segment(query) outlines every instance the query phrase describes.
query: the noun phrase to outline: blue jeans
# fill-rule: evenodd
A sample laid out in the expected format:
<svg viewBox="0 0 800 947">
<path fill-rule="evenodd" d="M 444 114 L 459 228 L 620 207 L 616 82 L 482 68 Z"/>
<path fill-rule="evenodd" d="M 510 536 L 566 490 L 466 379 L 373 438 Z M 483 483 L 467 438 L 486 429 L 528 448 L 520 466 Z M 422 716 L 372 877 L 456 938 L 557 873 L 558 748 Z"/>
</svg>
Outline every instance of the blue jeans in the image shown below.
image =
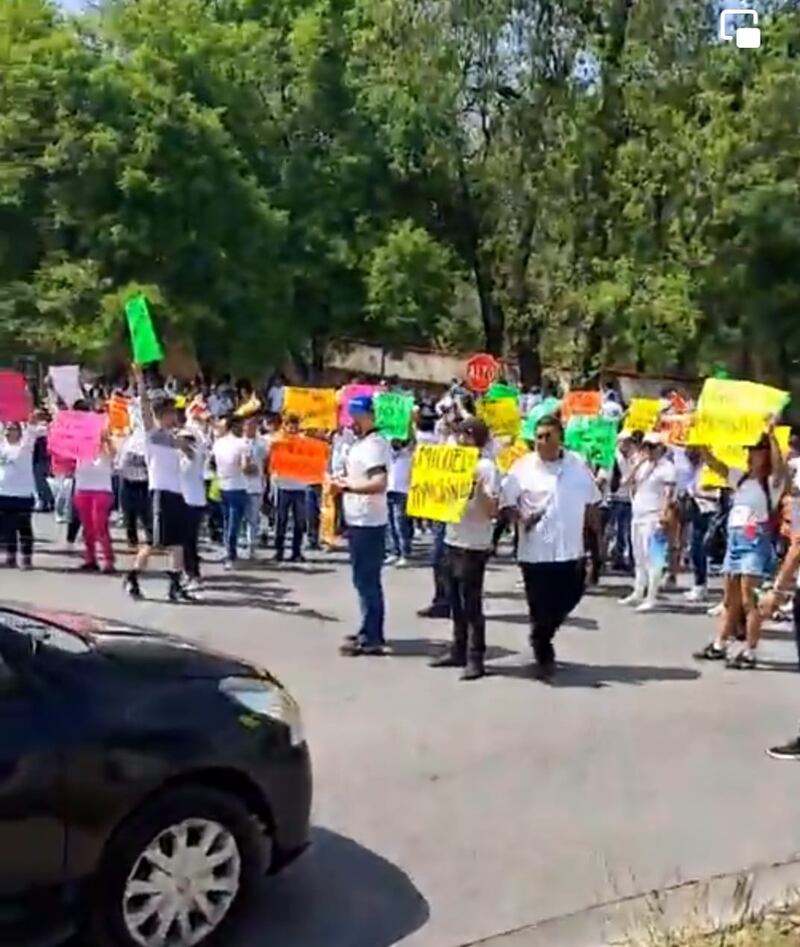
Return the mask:
<svg viewBox="0 0 800 947">
<path fill-rule="evenodd" d="M 694 583 L 696 587 L 703 587 L 707 584 L 708 566 L 708 555 L 706 545 L 706 539 L 710 522 L 714 514 L 713 511 L 701 512 L 697 504 L 692 500 L 691 507 L 691 521 L 692 525 L 691 548 L 691 553 L 694 575 Z"/>
<path fill-rule="evenodd" d="M 36 509 L 41 512 L 49 512 L 53 510 L 55 501 L 52 491 L 49 484 L 47 475 L 48 471 L 48 465 L 36 463 L 33 468 L 36 495 L 37 499 Z"/>
<path fill-rule="evenodd" d="M 347 536 L 349 544 L 353 583 L 358 595 L 362 617 L 362 622 L 358 633 L 359 641 L 366 645 L 380 645 L 384 643 L 384 625 L 385 611 L 384 598 L 381 580 L 381 572 L 385 553 L 386 527 L 349 526 Z"/>
<path fill-rule="evenodd" d="M 632 506 L 629 501 L 619 500 L 611 500 L 609 510 L 609 525 L 614 533 L 614 544 L 612 552 L 612 561 L 615 567 L 622 567 L 629 566 L 633 560 L 632 551 L 631 533 L 632 517 Z"/>
<path fill-rule="evenodd" d="M 277 504 L 275 545 L 277 558 L 283 558 L 289 517 L 291 513 L 293 521 L 292 552 L 293 558 L 297 559 L 301 555 L 303 539 L 306 527 L 306 489 L 295 490 L 278 488 L 277 493 Z"/>
<path fill-rule="evenodd" d="M 392 551 L 394 556 L 408 559 L 411 554 L 412 528 L 411 521 L 406 515 L 405 511 L 407 499 L 407 494 L 390 490 L 387 495 L 390 537 L 392 542 Z"/>
<path fill-rule="evenodd" d="M 222 490 L 221 494 L 224 528 L 224 542 L 226 559 L 231 562 L 236 561 L 238 554 L 238 537 L 244 517 L 247 505 L 247 494 L 245 490 Z"/>
<path fill-rule="evenodd" d="M 258 493 L 247 493 L 244 517 L 245 535 L 248 549 L 251 554 L 255 553 L 259 540 L 260 534 L 262 499 L 262 494 Z"/>
</svg>

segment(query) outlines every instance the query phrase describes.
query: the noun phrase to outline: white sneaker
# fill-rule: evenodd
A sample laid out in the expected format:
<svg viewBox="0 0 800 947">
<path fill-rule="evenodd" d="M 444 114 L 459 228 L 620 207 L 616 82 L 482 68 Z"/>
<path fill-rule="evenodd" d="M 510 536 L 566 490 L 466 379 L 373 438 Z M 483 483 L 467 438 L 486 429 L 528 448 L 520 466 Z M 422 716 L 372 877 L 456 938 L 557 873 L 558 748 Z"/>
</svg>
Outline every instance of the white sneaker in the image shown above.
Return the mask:
<svg viewBox="0 0 800 947">
<path fill-rule="evenodd" d="M 384 561 L 385 565 L 394 565 L 398 561 L 397 557 L 393 555 L 388 555 Z"/>
<path fill-rule="evenodd" d="M 396 566 L 399 568 L 406 568 L 409 564 L 407 559 L 401 556 L 396 562 Z"/>
<path fill-rule="evenodd" d="M 684 593 L 684 601 L 692 603 L 699 603 L 707 600 L 707 589 L 703 586 L 696 586 Z"/>
<path fill-rule="evenodd" d="M 641 604 L 642 600 L 641 596 L 636 593 L 632 593 L 620 600 L 618 604 L 628 606 L 633 606 Z"/>
<path fill-rule="evenodd" d="M 721 602 L 716 605 L 709 608 L 707 613 L 709 617 L 718 617 L 722 615 L 724 608 L 724 604 Z"/>
<path fill-rule="evenodd" d="M 227 559 L 224 561 L 224 565 L 223 567 L 225 571 L 232 571 L 234 566 L 232 561 Z"/>
<path fill-rule="evenodd" d="M 641 614 L 653 612 L 656 607 L 655 603 L 651 601 L 644 601 L 635 608 L 636 612 Z"/>
</svg>

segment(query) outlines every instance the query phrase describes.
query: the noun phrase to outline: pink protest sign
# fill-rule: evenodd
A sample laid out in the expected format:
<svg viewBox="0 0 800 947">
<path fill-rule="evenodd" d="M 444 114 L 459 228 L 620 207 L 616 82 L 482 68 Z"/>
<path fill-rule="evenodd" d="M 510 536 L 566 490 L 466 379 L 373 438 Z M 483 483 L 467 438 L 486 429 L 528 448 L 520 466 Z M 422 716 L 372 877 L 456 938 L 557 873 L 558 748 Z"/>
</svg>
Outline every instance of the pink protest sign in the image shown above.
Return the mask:
<svg viewBox="0 0 800 947">
<path fill-rule="evenodd" d="M 50 427 L 48 439 L 48 447 L 51 454 L 65 459 L 92 460 L 97 457 L 100 449 L 100 437 L 107 423 L 107 417 L 103 414 L 69 410 L 61 410 L 55 417 Z"/>
<path fill-rule="evenodd" d="M 374 397 L 376 393 L 380 390 L 379 386 L 368 384 L 353 384 L 345 387 L 342 393 L 339 415 L 339 421 L 340 425 L 346 427 L 353 422 L 348 409 L 349 402 L 355 397 L 363 395 Z"/>
<path fill-rule="evenodd" d="M 18 372 L 7 370 L 0 370 L 0 422 L 20 422 L 29 420 L 32 409 L 32 402 L 24 376 Z"/>
</svg>

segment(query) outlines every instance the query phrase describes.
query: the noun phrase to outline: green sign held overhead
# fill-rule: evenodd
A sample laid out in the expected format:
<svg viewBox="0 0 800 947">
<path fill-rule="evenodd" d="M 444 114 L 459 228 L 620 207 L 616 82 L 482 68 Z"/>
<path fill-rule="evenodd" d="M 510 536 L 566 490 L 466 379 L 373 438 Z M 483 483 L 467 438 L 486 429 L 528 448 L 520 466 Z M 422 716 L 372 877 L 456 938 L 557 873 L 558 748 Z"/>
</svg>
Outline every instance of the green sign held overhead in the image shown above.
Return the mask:
<svg viewBox="0 0 800 947">
<path fill-rule="evenodd" d="M 375 397 L 376 424 L 378 431 L 390 440 L 405 440 L 410 436 L 410 432 L 414 403 L 413 396 L 400 393 L 382 392 Z"/>
<path fill-rule="evenodd" d="M 493 383 L 484 396 L 485 399 L 490 401 L 508 398 L 514 398 L 518 400 L 520 393 L 516 387 L 500 383 Z"/>
<path fill-rule="evenodd" d="M 146 298 L 141 293 L 130 298 L 125 305 L 125 311 L 132 342 L 134 364 L 146 365 L 163 359 L 164 353 L 156 335 Z"/>
<path fill-rule="evenodd" d="M 618 421 L 596 417 L 575 416 L 570 419 L 565 432 L 565 446 L 581 455 L 588 463 L 604 468 L 611 468 L 615 462 L 618 427 Z"/>
</svg>

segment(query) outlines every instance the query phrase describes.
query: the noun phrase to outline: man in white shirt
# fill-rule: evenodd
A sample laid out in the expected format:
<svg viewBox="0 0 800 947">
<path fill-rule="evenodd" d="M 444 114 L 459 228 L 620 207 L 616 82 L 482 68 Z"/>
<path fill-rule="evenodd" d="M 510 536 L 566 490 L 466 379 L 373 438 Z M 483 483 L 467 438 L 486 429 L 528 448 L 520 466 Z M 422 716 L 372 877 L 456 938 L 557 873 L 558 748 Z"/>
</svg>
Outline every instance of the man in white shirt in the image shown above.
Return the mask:
<svg viewBox="0 0 800 947">
<path fill-rule="evenodd" d="M 247 505 L 247 496 L 245 470 L 247 455 L 247 445 L 242 435 L 242 420 L 234 417 L 228 417 L 225 421 L 225 432 L 214 444 L 212 452 L 220 487 L 224 522 L 225 570 L 231 570 L 238 557 L 238 538 Z"/>
<path fill-rule="evenodd" d="M 268 445 L 266 439 L 259 434 L 259 418 L 254 416 L 247 419 L 244 430 L 246 447 L 245 468 L 244 466 L 247 498 L 244 521 L 245 525 L 248 555 L 251 560 L 255 557 L 260 534 L 261 516 L 265 490 L 265 472 L 268 453 Z"/>
<path fill-rule="evenodd" d="M 348 407 L 357 439 L 346 456 L 345 475 L 331 479 L 332 493 L 342 495 L 354 584 L 360 600 L 362 623 L 357 635 L 345 642 L 341 650 L 344 656 L 381 655 L 385 653 L 384 623 L 385 611 L 381 574 L 385 553 L 386 529 L 388 518 L 387 492 L 391 453 L 389 443 L 376 431 L 373 402 L 371 396 L 357 396 L 350 401 Z"/>
<path fill-rule="evenodd" d="M 555 672 L 555 653 L 552 642 L 560 626 L 581 599 L 585 585 L 584 532 L 587 509 L 600 500 L 600 494 L 590 470 L 581 458 L 563 448 L 563 429 L 559 420 L 552 416 L 543 416 L 535 428 L 535 450 L 515 462 L 503 485 L 501 506 L 510 518 L 518 521 L 520 530 L 518 553 L 528 604 L 531 624 L 531 642 L 536 662 L 535 676 L 544 681 L 551 681 Z"/>
</svg>

